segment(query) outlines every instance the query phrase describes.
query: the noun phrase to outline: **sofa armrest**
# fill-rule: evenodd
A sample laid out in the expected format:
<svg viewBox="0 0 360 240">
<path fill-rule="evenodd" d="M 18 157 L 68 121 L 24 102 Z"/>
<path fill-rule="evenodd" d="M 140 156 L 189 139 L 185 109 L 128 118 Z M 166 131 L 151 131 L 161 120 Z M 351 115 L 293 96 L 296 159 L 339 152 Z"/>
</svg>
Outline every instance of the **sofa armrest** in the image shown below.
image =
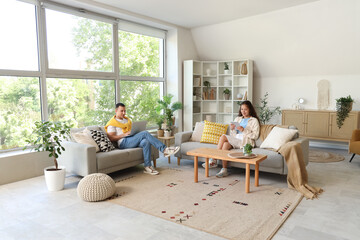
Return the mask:
<svg viewBox="0 0 360 240">
<path fill-rule="evenodd" d="M 306 138 L 301 137 L 297 138 L 291 141 L 297 142 L 301 144 L 301 149 L 302 147 L 303 154 L 305 165 L 306 166 L 308 164 L 309 160 L 309 139 L 307 138 Z"/>
<path fill-rule="evenodd" d="M 177 133 L 175 135 L 175 146 L 180 146 L 181 148 L 181 144 L 186 142 L 190 141 L 190 139 L 192 135 L 193 131 L 185 131 L 187 132 L 183 132 Z M 181 151 L 178 151 L 175 155 L 175 157 L 182 158 Z"/>
<path fill-rule="evenodd" d="M 193 131 L 185 131 L 187 132 L 183 132 L 177 133 L 175 135 L 175 146 L 181 146 L 182 143 L 190 141 L 190 139 L 192 135 Z"/>
<path fill-rule="evenodd" d="M 65 141 L 61 144 L 64 146 L 65 150 L 58 158 L 59 164 L 66 167 L 66 171 L 82 176 L 85 176 L 89 174 L 97 172 L 96 149 L 94 146 L 86 144 Z"/>
</svg>

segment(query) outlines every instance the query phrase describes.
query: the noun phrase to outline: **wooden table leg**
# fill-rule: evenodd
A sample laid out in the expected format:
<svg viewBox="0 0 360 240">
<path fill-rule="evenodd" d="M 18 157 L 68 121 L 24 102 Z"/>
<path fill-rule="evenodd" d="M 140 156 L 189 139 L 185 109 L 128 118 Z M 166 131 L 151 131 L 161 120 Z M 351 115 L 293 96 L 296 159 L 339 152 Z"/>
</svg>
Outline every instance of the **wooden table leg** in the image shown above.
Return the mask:
<svg viewBox="0 0 360 240">
<path fill-rule="evenodd" d="M 259 165 L 257 162 L 255 165 L 255 185 L 256 187 L 259 186 Z"/>
<path fill-rule="evenodd" d="M 198 181 L 198 158 L 196 155 L 194 158 L 194 182 L 197 183 Z"/>
<path fill-rule="evenodd" d="M 179 157 L 177 157 L 177 163 L 180 167 L 180 162 L 181 158 Z"/>
<path fill-rule="evenodd" d="M 166 146 L 169 147 L 170 145 L 170 140 L 166 140 Z M 170 165 L 170 155 L 168 158 L 168 162 Z"/>
<path fill-rule="evenodd" d="M 248 193 L 249 193 L 250 187 L 250 164 L 246 164 L 246 175 L 245 188 L 245 192 Z"/>
<path fill-rule="evenodd" d="M 206 164 L 205 169 L 205 176 L 208 177 L 209 177 L 209 158 L 206 158 L 205 160 Z"/>
</svg>

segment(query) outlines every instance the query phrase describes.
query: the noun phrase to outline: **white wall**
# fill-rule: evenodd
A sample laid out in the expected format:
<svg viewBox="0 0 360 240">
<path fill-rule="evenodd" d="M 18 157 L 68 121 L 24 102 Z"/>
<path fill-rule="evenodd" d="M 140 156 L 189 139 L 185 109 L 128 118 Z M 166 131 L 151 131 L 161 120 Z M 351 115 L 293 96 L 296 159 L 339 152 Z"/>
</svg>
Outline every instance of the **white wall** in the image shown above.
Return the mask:
<svg viewBox="0 0 360 240">
<path fill-rule="evenodd" d="M 183 102 L 183 60 L 194 59 L 198 59 L 198 56 L 191 32 L 190 30 L 178 27 L 179 28 L 173 29 L 168 31 L 167 38 L 167 93 L 170 93 L 174 95 L 173 100 Z M 182 111 L 176 111 L 176 125 L 180 128 L 177 130 L 182 131 Z"/>
<path fill-rule="evenodd" d="M 254 60 L 254 102 L 259 104 L 259 98 L 264 96 L 265 92 L 269 92 L 269 105 L 284 108 L 290 108 L 300 96 L 306 99 L 305 109 L 317 109 L 317 82 L 323 79 L 330 80 L 330 97 L 331 105 L 328 110 L 335 110 L 335 98 L 350 95 L 355 99 L 354 110 L 360 110 L 360 14 L 360 0 L 321 0 L 315 2 L 234 21 L 191 29 L 199 56 L 201 60 L 213 60 L 249 58 Z"/>
</svg>

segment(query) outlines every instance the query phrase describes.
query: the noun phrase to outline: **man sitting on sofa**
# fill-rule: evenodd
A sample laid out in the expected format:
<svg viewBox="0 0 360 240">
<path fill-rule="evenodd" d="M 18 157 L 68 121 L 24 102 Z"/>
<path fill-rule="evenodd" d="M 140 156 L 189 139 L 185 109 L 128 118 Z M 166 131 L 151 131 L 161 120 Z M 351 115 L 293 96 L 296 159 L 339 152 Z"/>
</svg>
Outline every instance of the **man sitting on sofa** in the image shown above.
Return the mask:
<svg viewBox="0 0 360 240">
<path fill-rule="evenodd" d="M 151 161 L 151 144 L 160 151 L 164 153 L 165 157 L 172 155 L 179 151 L 180 147 L 167 147 L 160 141 L 154 137 L 146 131 L 143 131 L 132 136 L 129 136 L 131 131 L 132 123 L 130 119 L 125 116 L 126 112 L 126 106 L 122 103 L 117 103 L 115 110 L 115 116 L 106 124 L 105 129 L 110 140 L 113 142 L 117 141 L 119 149 L 123 149 L 139 147 L 143 148 L 144 162 L 144 173 L 155 175 L 160 173 L 152 166 Z"/>
</svg>

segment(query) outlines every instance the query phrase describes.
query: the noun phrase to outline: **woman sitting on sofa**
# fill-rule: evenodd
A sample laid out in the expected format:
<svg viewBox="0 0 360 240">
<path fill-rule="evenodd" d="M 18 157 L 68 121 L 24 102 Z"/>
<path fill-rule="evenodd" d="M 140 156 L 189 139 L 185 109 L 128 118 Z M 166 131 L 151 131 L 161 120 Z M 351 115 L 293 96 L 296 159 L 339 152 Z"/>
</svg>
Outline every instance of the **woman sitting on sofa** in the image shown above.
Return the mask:
<svg viewBox="0 0 360 240">
<path fill-rule="evenodd" d="M 225 135 L 225 134 L 220 137 L 218 145 L 218 149 L 228 150 L 233 148 L 236 149 L 240 149 L 249 142 L 254 148 L 255 144 L 255 140 L 259 137 L 260 129 L 260 122 L 255 110 L 251 102 L 249 101 L 245 101 L 241 103 L 238 117 L 235 118 L 234 122 L 238 122 L 240 126 L 236 127 L 234 124 L 230 124 L 230 135 Z M 220 172 L 215 175 L 218 177 L 224 177 L 228 175 L 227 166 L 227 161 L 222 161 L 223 167 Z M 215 162 L 215 166 L 217 165 Z"/>
</svg>

